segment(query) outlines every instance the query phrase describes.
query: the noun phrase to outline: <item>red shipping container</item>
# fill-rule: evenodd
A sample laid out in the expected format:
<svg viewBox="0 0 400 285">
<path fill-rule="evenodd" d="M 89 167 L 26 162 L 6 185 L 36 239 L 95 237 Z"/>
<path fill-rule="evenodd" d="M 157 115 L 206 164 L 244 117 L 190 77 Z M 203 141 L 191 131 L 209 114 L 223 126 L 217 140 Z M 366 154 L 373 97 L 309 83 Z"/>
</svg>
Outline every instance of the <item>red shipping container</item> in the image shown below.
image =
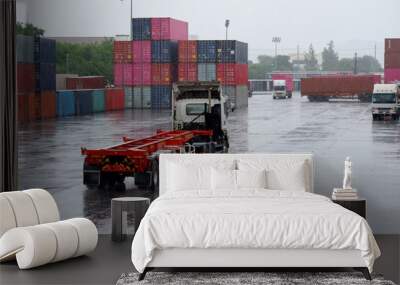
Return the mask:
<svg viewBox="0 0 400 285">
<path fill-rule="evenodd" d="M 221 64 L 217 64 L 217 81 L 218 81 L 223 85 L 247 85 L 248 81 L 248 65 L 246 64 L 224 63 L 219 63 Z"/>
<path fill-rule="evenodd" d="M 384 67 L 387 68 L 400 68 L 400 51 L 396 52 L 397 51 L 393 51 L 389 52 L 386 52 L 385 54 L 384 63 Z"/>
<path fill-rule="evenodd" d="M 198 81 L 198 76 L 197 63 L 191 63 L 188 62 L 184 63 L 179 63 L 178 68 L 178 81 Z"/>
<path fill-rule="evenodd" d="M 66 87 L 68 90 L 87 89 L 101 89 L 105 87 L 105 77 L 103 76 L 84 76 L 80 77 L 72 77 L 66 78 Z"/>
<path fill-rule="evenodd" d="M 386 39 L 385 40 L 385 52 L 393 51 L 396 52 L 400 52 L 400 38 L 390 38 Z"/>
<path fill-rule="evenodd" d="M 114 66 L 114 84 L 117 86 L 133 86 L 133 65 L 131 64 L 125 64 L 115 63 Z"/>
<path fill-rule="evenodd" d="M 106 111 L 119 110 L 121 110 L 125 108 L 125 94 L 124 89 L 120 88 L 106 88 L 105 91 L 105 107 Z"/>
<path fill-rule="evenodd" d="M 286 84 L 286 87 L 287 91 L 293 91 L 293 75 L 288 73 L 282 73 L 278 74 L 272 74 L 272 80 L 285 80 Z"/>
<path fill-rule="evenodd" d="M 400 81 L 400 68 L 386 68 L 384 71 L 384 79 L 385 83 L 392 83 Z"/>
<path fill-rule="evenodd" d="M 35 65 L 33 64 L 19 63 L 17 65 L 17 93 L 34 92 L 35 90 Z"/>
<path fill-rule="evenodd" d="M 43 91 L 41 92 L 36 94 L 37 100 L 41 102 L 40 103 L 38 110 L 35 112 L 39 111 L 40 112 L 38 117 L 41 119 L 46 119 L 55 118 L 56 116 L 56 92 L 54 91 Z"/>
<path fill-rule="evenodd" d="M 132 47 L 133 63 L 151 63 L 151 41 L 133 41 Z"/>
<path fill-rule="evenodd" d="M 183 21 L 178 20 L 171 18 L 151 18 L 151 36 L 152 40 L 188 40 L 188 23 Z"/>
<path fill-rule="evenodd" d="M 176 70 L 174 65 L 169 63 L 165 63 L 161 64 L 152 64 L 151 67 L 151 76 L 152 80 L 151 81 L 152 85 L 169 85 L 176 81 Z"/>
<path fill-rule="evenodd" d="M 35 93 L 20 93 L 17 98 L 18 102 L 18 123 L 26 123 L 31 121 L 35 119 Z"/>
<path fill-rule="evenodd" d="M 114 63 L 131 63 L 132 61 L 132 42 L 130 41 L 114 41 L 114 49 L 113 51 Z"/>
<path fill-rule="evenodd" d="M 136 63 L 134 64 L 133 65 L 133 86 L 151 85 L 151 80 L 152 64 L 150 63 Z"/>
<path fill-rule="evenodd" d="M 189 40 L 191 41 L 180 41 L 178 42 L 178 46 L 179 62 L 197 62 L 197 41 Z"/>
</svg>

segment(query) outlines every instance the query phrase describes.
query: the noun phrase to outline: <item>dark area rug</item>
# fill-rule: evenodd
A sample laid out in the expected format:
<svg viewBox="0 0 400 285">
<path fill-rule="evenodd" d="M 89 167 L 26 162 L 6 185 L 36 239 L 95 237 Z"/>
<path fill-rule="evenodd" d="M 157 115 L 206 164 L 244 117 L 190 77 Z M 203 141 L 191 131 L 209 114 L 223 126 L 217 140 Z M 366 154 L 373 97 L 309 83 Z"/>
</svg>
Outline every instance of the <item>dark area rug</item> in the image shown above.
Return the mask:
<svg viewBox="0 0 400 285">
<path fill-rule="evenodd" d="M 307 284 L 348 285 L 368 284 L 369 285 L 396 285 L 392 281 L 384 280 L 382 276 L 378 275 L 373 275 L 373 281 L 366 280 L 361 273 L 355 272 L 322 272 L 318 273 L 304 272 L 281 272 L 277 273 L 269 272 L 183 272 L 148 272 L 144 280 L 138 282 L 138 273 L 133 273 L 123 274 L 117 282 L 117 285 L 155 284 L 159 285 L 168 284 L 177 284 L 181 285 L 186 284 L 211 284 L 215 285 L 248 284 L 287 285 Z"/>
</svg>

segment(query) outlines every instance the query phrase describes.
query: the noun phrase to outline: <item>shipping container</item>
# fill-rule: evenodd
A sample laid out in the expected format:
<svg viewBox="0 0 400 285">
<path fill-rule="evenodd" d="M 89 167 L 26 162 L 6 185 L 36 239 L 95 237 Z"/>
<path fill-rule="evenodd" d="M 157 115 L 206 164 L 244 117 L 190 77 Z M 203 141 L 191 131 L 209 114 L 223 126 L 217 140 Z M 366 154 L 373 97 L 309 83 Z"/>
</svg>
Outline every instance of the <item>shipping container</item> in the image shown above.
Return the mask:
<svg viewBox="0 0 400 285">
<path fill-rule="evenodd" d="M 177 75 L 176 66 L 176 65 L 168 63 L 154 63 L 152 64 L 151 65 L 151 79 L 152 77 L 151 84 L 154 85 L 170 85 L 174 82 L 176 82 Z M 141 85 L 145 85 L 147 84 L 143 84 Z"/>
<path fill-rule="evenodd" d="M 35 93 L 21 93 L 17 95 L 18 105 L 18 123 L 27 123 L 31 121 L 35 120 Z"/>
<path fill-rule="evenodd" d="M 247 43 L 245 43 L 233 40 L 227 40 L 229 41 L 222 40 L 218 40 L 220 41 L 216 41 L 217 55 L 217 62 L 220 63 L 234 63 L 247 64 L 248 62 L 248 47 Z"/>
<path fill-rule="evenodd" d="M 216 64 L 214 63 L 199 63 L 198 66 L 198 81 L 215 81 L 216 79 Z"/>
<path fill-rule="evenodd" d="M 142 86 L 140 87 L 134 87 L 133 90 L 133 108 L 138 109 L 150 109 L 151 107 L 151 87 L 147 86 Z"/>
<path fill-rule="evenodd" d="M 151 40 L 151 19 L 149 18 L 133 18 L 132 21 L 132 34 L 133 40 Z"/>
<path fill-rule="evenodd" d="M 53 63 L 36 63 L 35 66 L 35 77 L 36 91 L 40 92 L 41 91 L 55 91 L 56 89 L 56 65 Z"/>
<path fill-rule="evenodd" d="M 293 75 L 290 73 L 279 73 L 275 74 L 272 74 L 272 80 L 285 80 L 286 84 L 286 90 L 292 92 L 293 90 Z"/>
<path fill-rule="evenodd" d="M 34 63 L 34 39 L 32 36 L 18 35 L 16 37 L 16 52 L 17 62 L 20 63 Z"/>
<path fill-rule="evenodd" d="M 224 94 L 228 97 L 228 100 L 233 107 L 238 108 L 248 106 L 248 86 L 246 85 L 238 85 L 236 86 L 222 86 L 222 90 Z"/>
<path fill-rule="evenodd" d="M 105 88 L 105 77 L 103 76 L 81 76 L 79 77 L 71 77 L 66 79 L 66 85 L 67 89 L 71 90 L 92 89 L 101 89 Z"/>
<path fill-rule="evenodd" d="M 390 38 L 386 39 L 385 40 L 385 53 L 388 52 L 400 52 L 400 38 Z"/>
<path fill-rule="evenodd" d="M 391 83 L 400 82 L 400 68 L 386 68 L 384 71 L 384 77 L 385 83 Z"/>
<path fill-rule="evenodd" d="M 124 87 L 125 95 L 125 109 L 132 109 L 133 107 L 133 88 L 135 87 L 126 87 L 125 89 Z"/>
<path fill-rule="evenodd" d="M 54 40 L 41 37 L 35 37 L 34 42 L 34 61 L 37 63 L 48 63 L 55 64 L 56 62 L 56 41 Z"/>
<path fill-rule="evenodd" d="M 60 117 L 71 116 L 75 115 L 75 96 L 74 91 L 70 90 L 61 90 L 57 92 L 57 116 Z"/>
<path fill-rule="evenodd" d="M 212 40 L 199 40 L 201 41 L 197 41 L 197 61 L 200 63 L 215 63 L 217 59 L 216 58 L 216 54 L 217 50 L 216 45 L 216 41 Z"/>
<path fill-rule="evenodd" d="M 152 57 L 151 58 L 152 53 L 151 48 L 151 41 L 133 41 L 132 46 L 133 63 L 151 63 Z"/>
<path fill-rule="evenodd" d="M 152 40 L 188 40 L 188 23 L 183 21 L 178 20 L 171 18 L 152 18 L 151 20 Z"/>
<path fill-rule="evenodd" d="M 35 65 L 30 63 L 18 63 L 17 66 L 17 92 L 19 93 L 34 92 L 35 90 Z"/>
<path fill-rule="evenodd" d="M 81 115 L 88 115 L 93 113 L 93 108 L 92 91 L 90 90 L 76 90 L 74 91 L 75 99 L 75 111 L 76 115 L 80 116 Z"/>
<path fill-rule="evenodd" d="M 106 88 L 105 91 L 105 107 L 106 111 L 120 110 L 124 109 L 125 102 L 124 89 L 120 88 Z"/>
<path fill-rule="evenodd" d="M 189 40 L 191 41 L 179 41 L 178 44 L 178 60 L 183 63 L 185 62 L 189 62 L 193 63 L 197 62 L 197 41 Z"/>
<path fill-rule="evenodd" d="M 119 86 L 133 86 L 133 64 L 127 64 L 115 63 L 114 66 L 114 85 Z"/>
<path fill-rule="evenodd" d="M 151 42 L 152 62 L 155 63 L 172 63 L 176 62 L 178 58 L 178 42 L 174 41 L 164 40 L 156 40 L 158 41 L 153 41 Z"/>
<path fill-rule="evenodd" d="M 48 119 L 55 118 L 57 114 L 57 99 L 56 92 L 51 90 L 47 90 L 39 92 L 40 98 L 40 118 L 43 119 Z"/>
<path fill-rule="evenodd" d="M 105 110 L 105 93 L 104 89 L 96 89 L 91 91 L 93 92 L 91 93 L 92 97 L 92 112 L 95 113 L 100 112 L 104 112 Z"/>
<path fill-rule="evenodd" d="M 180 62 L 178 66 L 178 81 L 196 81 L 198 80 L 197 67 L 197 63 L 185 62 Z"/>
<path fill-rule="evenodd" d="M 171 104 L 172 90 L 171 86 L 152 86 L 151 89 L 151 108 L 156 110 L 163 109 L 169 109 L 171 108 Z"/>
<path fill-rule="evenodd" d="M 400 68 L 400 51 L 391 51 L 385 53 L 384 63 L 384 67 L 387 68 Z"/>
<path fill-rule="evenodd" d="M 133 77 L 132 82 L 133 80 L 133 86 L 151 85 L 152 75 L 152 64 L 150 63 L 136 63 L 132 65 L 133 71 Z"/>
<path fill-rule="evenodd" d="M 132 63 L 133 56 L 132 53 L 132 41 L 114 41 L 114 45 L 113 52 L 114 63 Z"/>
<path fill-rule="evenodd" d="M 217 64 L 217 81 L 221 82 L 221 84 L 226 85 L 246 85 L 248 82 L 248 65 L 246 64 L 223 63 L 218 63 L 220 64 Z"/>
<path fill-rule="evenodd" d="M 78 77 L 78 74 L 56 74 L 56 90 L 66 90 L 66 79 L 70 77 Z"/>
</svg>

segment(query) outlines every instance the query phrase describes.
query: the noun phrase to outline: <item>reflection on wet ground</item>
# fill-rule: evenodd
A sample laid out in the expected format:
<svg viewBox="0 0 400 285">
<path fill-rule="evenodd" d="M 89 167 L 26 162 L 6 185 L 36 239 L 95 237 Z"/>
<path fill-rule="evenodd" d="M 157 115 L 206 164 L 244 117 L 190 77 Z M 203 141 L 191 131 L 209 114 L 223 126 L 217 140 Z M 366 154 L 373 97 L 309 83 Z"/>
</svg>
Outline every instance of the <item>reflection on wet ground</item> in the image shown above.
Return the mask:
<svg viewBox="0 0 400 285">
<path fill-rule="evenodd" d="M 368 200 L 368 219 L 374 231 L 381 234 L 400 233 L 400 138 L 400 122 L 371 122 L 370 105 L 356 102 L 334 102 L 312 103 L 296 94 L 289 100 L 274 100 L 269 95 L 257 95 L 250 99 L 248 109 L 237 110 L 229 117 L 230 129 L 230 152 L 314 152 L 316 160 L 316 170 L 315 189 L 317 193 L 329 196 L 333 188 L 341 185 L 343 162 L 346 156 L 352 156 L 354 168 L 354 186 L 359 189 L 360 194 Z M 158 129 L 170 129 L 170 111 L 133 110 L 122 111 L 83 117 L 74 117 L 33 123 L 21 127 L 19 132 L 20 170 L 20 189 L 36 187 L 46 188 L 53 194 L 59 206 L 63 218 L 85 216 L 95 221 L 101 233 L 110 233 L 110 198 L 120 196 L 151 196 L 149 192 L 135 188 L 132 179 L 127 179 L 127 192 L 121 192 L 111 189 L 87 189 L 82 183 L 82 168 L 83 158 L 80 154 L 80 147 L 97 148 L 120 143 L 122 135 L 137 138 L 153 134 Z"/>
</svg>

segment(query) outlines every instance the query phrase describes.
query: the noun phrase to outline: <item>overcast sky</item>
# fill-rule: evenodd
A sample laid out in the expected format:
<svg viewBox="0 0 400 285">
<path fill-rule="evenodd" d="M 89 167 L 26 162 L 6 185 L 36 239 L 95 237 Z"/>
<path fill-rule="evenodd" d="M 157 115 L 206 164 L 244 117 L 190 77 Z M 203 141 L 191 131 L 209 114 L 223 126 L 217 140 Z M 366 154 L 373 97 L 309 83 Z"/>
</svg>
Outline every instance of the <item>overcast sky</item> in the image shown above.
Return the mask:
<svg viewBox="0 0 400 285">
<path fill-rule="evenodd" d="M 260 54 L 273 54 L 273 45 L 271 41 L 273 36 L 279 36 L 283 39 L 279 47 L 280 53 L 294 53 L 298 44 L 302 52 L 311 42 L 319 52 L 329 40 L 334 40 L 340 57 L 351 57 L 356 50 L 361 55 L 365 54 L 374 55 L 374 45 L 377 44 L 377 58 L 382 61 L 383 57 L 383 41 L 385 37 L 400 37 L 400 0 L 211 0 L 133 0 L 133 17 L 172 17 L 188 21 L 190 34 L 196 35 L 201 39 L 223 39 L 225 36 L 224 19 L 230 19 L 229 38 L 249 42 L 249 52 L 251 59 Z M 130 0 L 17 0 L 18 18 L 22 21 L 26 20 L 46 29 L 46 36 L 110 36 L 129 33 Z"/>
</svg>

